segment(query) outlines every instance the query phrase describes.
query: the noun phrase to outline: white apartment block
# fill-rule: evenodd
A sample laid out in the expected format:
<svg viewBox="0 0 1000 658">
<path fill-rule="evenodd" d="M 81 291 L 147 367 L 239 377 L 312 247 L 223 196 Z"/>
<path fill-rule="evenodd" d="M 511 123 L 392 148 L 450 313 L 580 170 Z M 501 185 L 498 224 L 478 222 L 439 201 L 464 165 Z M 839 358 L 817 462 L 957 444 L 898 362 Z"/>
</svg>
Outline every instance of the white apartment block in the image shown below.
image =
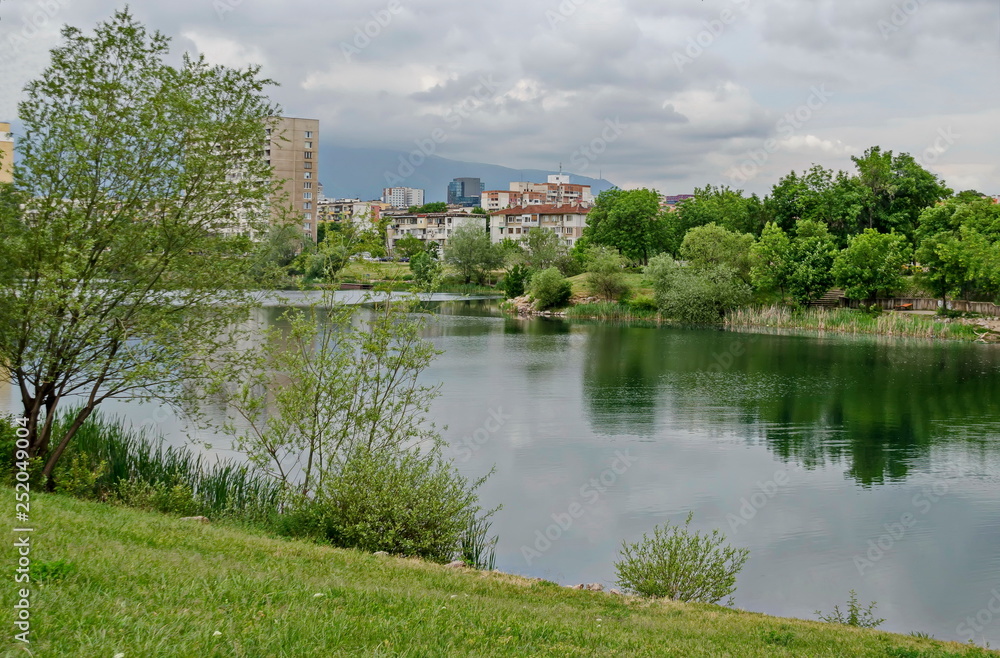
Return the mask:
<svg viewBox="0 0 1000 658">
<path fill-rule="evenodd" d="M 572 247 L 581 236 L 587 220 L 589 208 L 576 205 L 545 205 L 536 207 L 513 208 L 491 212 L 491 242 L 498 243 L 505 239 L 520 240 L 533 228 L 541 228 L 553 231 L 567 247 Z"/>
<path fill-rule="evenodd" d="M 510 192 L 537 192 L 546 195 L 543 203 L 552 205 L 563 204 L 591 206 L 595 199 L 590 186 L 573 184 L 569 182 L 570 178 L 569 174 L 554 174 L 548 176 L 548 183 L 510 182 Z"/>
<path fill-rule="evenodd" d="M 408 208 L 412 206 L 420 206 L 424 205 L 424 190 L 420 189 L 404 187 L 391 187 L 383 189 L 382 202 L 386 203 L 395 208 Z"/>
<path fill-rule="evenodd" d="M 395 215 L 387 231 L 387 237 L 390 253 L 394 251 L 396 241 L 408 235 L 412 236 L 427 244 L 433 242 L 444 248 L 455 229 L 467 225 L 480 226 L 485 233 L 488 219 L 482 215 L 478 215 L 461 212 L 448 212 L 446 213 L 412 214 Z"/>
</svg>

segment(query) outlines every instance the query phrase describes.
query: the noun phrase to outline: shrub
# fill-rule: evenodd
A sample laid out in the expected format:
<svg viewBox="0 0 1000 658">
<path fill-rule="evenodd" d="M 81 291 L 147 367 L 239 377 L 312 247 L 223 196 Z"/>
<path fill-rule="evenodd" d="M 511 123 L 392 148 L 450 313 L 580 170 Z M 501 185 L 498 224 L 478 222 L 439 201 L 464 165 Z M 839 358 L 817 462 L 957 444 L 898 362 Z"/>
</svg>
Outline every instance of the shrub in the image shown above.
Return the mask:
<svg viewBox="0 0 1000 658">
<path fill-rule="evenodd" d="M 824 614 L 818 610 L 814 612 L 822 622 L 835 623 L 864 628 L 876 628 L 886 620 L 874 617 L 875 601 L 871 602 L 867 607 L 863 607 L 858 601 L 856 592 L 852 589 L 849 594 L 846 613 L 841 611 L 836 604 L 831 614 Z"/>
<path fill-rule="evenodd" d="M 425 251 L 420 251 L 410 259 L 409 266 L 414 281 L 421 285 L 431 285 L 435 279 L 439 277 L 442 271 L 441 265 L 432 255 Z"/>
<path fill-rule="evenodd" d="M 698 324 L 716 323 L 723 319 L 726 313 L 748 303 L 751 297 L 750 287 L 738 277 L 732 269 L 724 265 L 699 269 L 681 267 L 668 256 L 654 258 L 646 269 L 646 275 L 652 281 L 657 304 L 664 316 L 689 323 Z"/>
<path fill-rule="evenodd" d="M 636 310 L 654 312 L 658 310 L 658 309 L 655 299 L 647 295 L 639 295 L 629 300 L 628 305 Z"/>
<path fill-rule="evenodd" d="M 735 578 L 750 555 L 747 548 L 735 549 L 724 544 L 725 539 L 717 529 L 706 535 L 687 530 L 694 513 L 689 513 L 683 526 L 655 526 L 651 537 L 644 533 L 642 541 L 632 544 L 623 542 L 620 560 L 615 565 L 619 585 L 642 596 L 662 597 L 689 602 L 714 603 L 735 592 Z"/>
<path fill-rule="evenodd" d="M 499 282 L 497 287 L 502 290 L 507 298 L 511 298 L 518 297 L 524 294 L 526 287 L 530 281 L 532 273 L 531 269 L 524 265 L 520 264 L 515 264 L 508 270 L 503 278 Z"/>
<path fill-rule="evenodd" d="M 178 481 L 170 485 L 163 482 L 152 484 L 143 480 L 134 478 L 119 481 L 114 493 L 115 501 L 127 506 L 169 514 L 176 514 L 182 516 L 190 516 L 198 514 L 203 509 L 190 486 Z"/>
<path fill-rule="evenodd" d="M 101 493 L 98 483 L 108 472 L 107 462 L 103 461 L 93 464 L 91 458 L 84 453 L 74 455 L 68 464 L 62 463 L 54 470 L 55 491 L 83 499 L 94 499 L 99 498 Z"/>
<path fill-rule="evenodd" d="M 596 247 L 591 250 L 589 262 L 587 269 L 587 286 L 591 293 L 601 297 L 608 301 L 621 301 L 627 298 L 631 291 L 623 272 L 624 260 L 616 250 L 604 247 Z"/>
<path fill-rule="evenodd" d="M 562 275 L 557 268 L 551 267 L 536 274 L 532 277 L 530 285 L 530 292 L 536 301 L 536 307 L 540 310 L 556 307 L 563 306 L 567 303 L 572 293 L 571 285 Z"/>
<path fill-rule="evenodd" d="M 475 491 L 486 478 L 471 483 L 435 450 L 428 452 L 374 453 L 361 449 L 349 457 L 337 472 L 329 475 L 313 500 L 301 500 L 284 521 L 281 529 L 288 534 L 314 536 L 344 548 L 354 548 L 369 552 L 384 551 L 394 554 L 419 557 L 438 562 L 447 562 L 462 553 L 464 536 L 468 545 L 470 528 L 480 511 Z M 492 512 L 487 512 L 480 519 L 486 519 Z"/>
</svg>

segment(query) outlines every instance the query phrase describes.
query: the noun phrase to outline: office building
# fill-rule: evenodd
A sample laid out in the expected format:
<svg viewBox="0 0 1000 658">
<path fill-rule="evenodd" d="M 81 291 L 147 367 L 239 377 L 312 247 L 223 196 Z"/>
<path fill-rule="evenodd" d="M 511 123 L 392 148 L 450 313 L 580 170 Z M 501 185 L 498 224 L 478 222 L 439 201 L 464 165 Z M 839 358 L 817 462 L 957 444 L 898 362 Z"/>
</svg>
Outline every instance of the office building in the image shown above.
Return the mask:
<svg viewBox="0 0 1000 658">
<path fill-rule="evenodd" d="M 485 190 L 485 184 L 478 178 L 455 178 L 452 182 L 448 184 L 447 201 L 448 205 L 457 205 L 465 207 L 474 207 L 481 206 L 481 201 L 482 195 Z"/>
</svg>

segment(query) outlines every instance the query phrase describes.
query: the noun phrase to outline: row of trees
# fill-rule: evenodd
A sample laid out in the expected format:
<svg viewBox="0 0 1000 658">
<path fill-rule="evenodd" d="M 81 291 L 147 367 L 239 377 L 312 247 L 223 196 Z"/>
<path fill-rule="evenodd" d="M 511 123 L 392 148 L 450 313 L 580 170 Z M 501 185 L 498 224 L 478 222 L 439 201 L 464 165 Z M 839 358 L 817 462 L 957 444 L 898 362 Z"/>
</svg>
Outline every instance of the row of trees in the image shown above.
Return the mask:
<svg viewBox="0 0 1000 658">
<path fill-rule="evenodd" d="M 1000 206 L 973 190 L 956 195 L 905 153 L 897 154 L 874 147 L 854 159 L 857 172 L 834 172 L 816 165 L 802 174 L 791 173 L 774 186 L 770 195 L 763 199 L 726 188 L 705 187 L 671 213 L 660 208 L 655 190 L 610 190 L 599 195 L 576 249 L 582 252 L 594 244 L 614 248 L 635 265 L 646 265 L 659 253 L 693 262 L 718 263 L 722 259 L 758 290 L 773 290 L 802 303 L 819 296 L 835 284 L 844 286 L 852 299 L 870 299 L 898 288 L 908 263 L 926 290 L 940 297 L 995 298 L 1000 292 Z"/>
</svg>

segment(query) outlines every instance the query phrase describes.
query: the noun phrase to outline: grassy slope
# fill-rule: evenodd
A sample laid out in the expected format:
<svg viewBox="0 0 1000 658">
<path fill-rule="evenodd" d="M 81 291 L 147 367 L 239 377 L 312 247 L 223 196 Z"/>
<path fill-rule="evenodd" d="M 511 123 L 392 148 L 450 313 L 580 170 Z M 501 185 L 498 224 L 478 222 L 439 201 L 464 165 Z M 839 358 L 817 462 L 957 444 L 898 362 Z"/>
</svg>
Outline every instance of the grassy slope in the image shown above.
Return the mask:
<svg viewBox="0 0 1000 658">
<path fill-rule="evenodd" d="M 354 655 L 599 656 L 935 656 L 988 654 L 960 645 L 812 622 L 770 617 L 710 606 L 647 602 L 612 595 L 570 590 L 556 585 L 501 574 L 452 570 L 418 561 L 375 556 L 264 536 L 229 527 L 196 525 L 168 517 L 50 495 L 33 494 L 34 560 L 38 563 L 63 559 L 75 564 L 76 572 L 62 579 L 38 585 L 33 599 L 35 640 L 31 648 L 35 656 L 215 656 L 292 657 Z M 7 639 L 4 655 L 29 655 Z M 8 611 L 12 606 L 13 584 L 3 588 Z"/>
</svg>

